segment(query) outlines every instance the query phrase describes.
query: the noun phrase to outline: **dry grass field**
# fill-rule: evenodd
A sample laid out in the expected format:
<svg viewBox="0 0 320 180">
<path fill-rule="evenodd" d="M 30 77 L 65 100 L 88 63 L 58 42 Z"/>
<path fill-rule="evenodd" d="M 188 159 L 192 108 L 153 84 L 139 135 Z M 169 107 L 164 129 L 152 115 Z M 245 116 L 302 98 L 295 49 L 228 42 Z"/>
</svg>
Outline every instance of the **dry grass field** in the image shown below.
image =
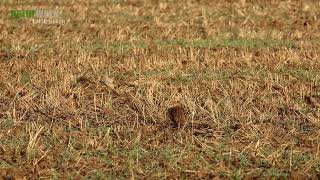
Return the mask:
<svg viewBox="0 0 320 180">
<path fill-rule="evenodd" d="M 1 0 L 0 6 L 0 179 L 254 179 L 320 179 L 320 1 L 276 0 L 269 1 L 255 0 L 230 0 L 226 1 L 210 0 L 100 0 L 84 1 Z M 32 9 L 60 10 L 65 24 L 34 24 L 30 18 L 15 18 L 9 15 L 12 10 L 27 10 Z"/>
</svg>

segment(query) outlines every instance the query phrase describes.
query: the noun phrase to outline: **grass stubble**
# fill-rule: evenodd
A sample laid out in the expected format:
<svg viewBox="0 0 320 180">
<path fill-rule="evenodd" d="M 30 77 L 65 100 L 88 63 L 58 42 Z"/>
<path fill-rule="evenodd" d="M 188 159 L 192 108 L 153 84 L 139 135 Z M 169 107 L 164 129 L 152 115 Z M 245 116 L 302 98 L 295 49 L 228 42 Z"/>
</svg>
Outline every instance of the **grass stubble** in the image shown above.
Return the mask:
<svg viewBox="0 0 320 180">
<path fill-rule="evenodd" d="M 56 179 L 142 179 L 149 178 L 153 179 L 272 178 L 319 178 L 320 171 L 319 140 L 320 113 L 319 8 L 320 4 L 315 1 L 275 1 L 268 3 L 261 1 L 185 1 L 129 1 L 110 1 L 47 2 L 33 1 L 29 3 L 7 1 L 1 2 L 0 65 L 0 173 L 2 178 L 27 179 L 47 178 Z M 12 9 L 43 8 L 53 8 L 57 5 L 63 12 L 69 23 L 61 25 L 35 25 L 27 19 L 10 19 L 7 14 Z"/>
</svg>

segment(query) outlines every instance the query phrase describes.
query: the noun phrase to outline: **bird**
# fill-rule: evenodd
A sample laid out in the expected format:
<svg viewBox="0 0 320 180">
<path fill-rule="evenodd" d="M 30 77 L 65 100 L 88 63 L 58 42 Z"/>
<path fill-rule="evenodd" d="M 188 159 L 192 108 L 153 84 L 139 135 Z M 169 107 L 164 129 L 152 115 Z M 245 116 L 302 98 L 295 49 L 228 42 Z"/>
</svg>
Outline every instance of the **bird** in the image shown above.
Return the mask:
<svg viewBox="0 0 320 180">
<path fill-rule="evenodd" d="M 178 127 L 178 129 L 180 129 L 184 127 L 186 123 L 186 119 L 187 119 L 182 106 L 178 105 L 172 107 L 167 110 L 168 116 L 171 122 L 174 127 Z"/>
</svg>

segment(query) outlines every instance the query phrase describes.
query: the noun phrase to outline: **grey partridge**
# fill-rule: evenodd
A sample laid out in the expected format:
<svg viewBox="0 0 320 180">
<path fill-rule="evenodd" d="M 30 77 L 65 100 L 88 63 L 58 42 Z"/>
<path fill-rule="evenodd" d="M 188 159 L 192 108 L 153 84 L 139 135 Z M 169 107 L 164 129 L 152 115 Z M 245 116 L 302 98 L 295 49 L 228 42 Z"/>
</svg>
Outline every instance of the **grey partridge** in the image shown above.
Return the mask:
<svg viewBox="0 0 320 180">
<path fill-rule="evenodd" d="M 168 109 L 168 114 L 169 118 L 171 121 L 174 127 L 178 127 L 179 129 L 183 127 L 186 123 L 186 116 L 182 107 L 178 105 L 179 106 L 175 106 Z"/>
</svg>

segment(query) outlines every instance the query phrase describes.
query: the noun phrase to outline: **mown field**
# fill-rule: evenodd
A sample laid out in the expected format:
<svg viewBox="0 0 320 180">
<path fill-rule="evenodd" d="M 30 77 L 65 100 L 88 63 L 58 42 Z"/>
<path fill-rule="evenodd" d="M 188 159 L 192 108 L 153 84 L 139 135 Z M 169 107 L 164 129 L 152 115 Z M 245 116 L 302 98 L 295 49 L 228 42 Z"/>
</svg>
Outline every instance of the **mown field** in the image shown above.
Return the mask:
<svg viewBox="0 0 320 180">
<path fill-rule="evenodd" d="M 0 178 L 5 179 L 217 179 L 293 179 L 320 178 L 320 7 L 319 1 L 275 0 L 271 1 L 253 0 L 226 1 L 210 0 L 133 0 L 53 1 L 29 0 L 25 1 L 3 0 L 0 5 Z M 65 24 L 33 24 L 30 18 L 10 18 L 10 11 L 15 9 L 21 10 L 34 9 L 57 9 L 62 11 Z M 182 110 L 183 114 L 171 115 L 173 106 Z M 185 121 L 178 126 L 176 121 L 181 118 Z"/>
</svg>

